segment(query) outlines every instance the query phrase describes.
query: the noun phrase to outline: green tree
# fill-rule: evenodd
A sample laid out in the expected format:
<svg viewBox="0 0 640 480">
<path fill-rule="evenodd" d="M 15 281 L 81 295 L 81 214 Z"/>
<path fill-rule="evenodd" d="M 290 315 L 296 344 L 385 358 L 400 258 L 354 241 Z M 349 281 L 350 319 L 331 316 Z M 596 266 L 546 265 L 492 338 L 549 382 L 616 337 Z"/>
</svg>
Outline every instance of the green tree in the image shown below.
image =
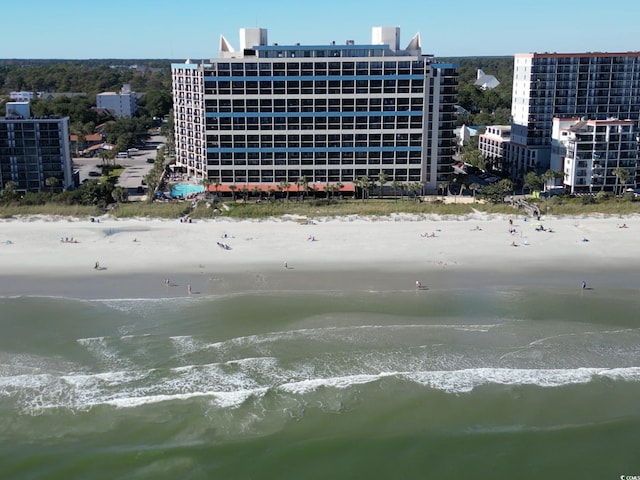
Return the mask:
<svg viewBox="0 0 640 480">
<path fill-rule="evenodd" d="M 486 160 L 478 148 L 471 145 L 464 145 L 463 150 L 461 158 L 463 162 L 471 165 L 478 168 L 483 171 L 486 171 L 486 166 L 487 162 Z"/>
<path fill-rule="evenodd" d="M 513 191 L 513 183 L 507 179 L 503 179 L 498 182 L 485 186 L 481 192 L 481 196 L 486 199 L 495 204 L 499 203 L 503 203 L 506 196 Z"/>
<path fill-rule="evenodd" d="M 523 186 L 532 190 L 541 190 L 543 186 L 544 182 L 541 177 L 535 174 L 535 172 L 528 172 L 525 176 Z"/>
<path fill-rule="evenodd" d="M 631 176 L 629 172 L 625 169 L 621 167 L 617 167 L 611 172 L 616 176 L 616 181 L 614 189 L 614 195 L 620 195 L 621 193 L 620 189 L 624 190 Z"/>
<path fill-rule="evenodd" d="M 163 118 L 170 113 L 173 103 L 170 91 L 156 90 L 148 91 L 143 95 L 138 104 L 139 114 L 154 118 Z"/>
<path fill-rule="evenodd" d="M 118 186 L 113 189 L 112 194 L 113 199 L 118 203 L 122 203 L 127 201 L 129 193 L 127 188 L 120 186 Z"/>
<path fill-rule="evenodd" d="M 45 179 L 45 185 L 49 190 L 53 192 L 58 186 L 60 182 L 59 182 L 58 178 L 54 177 L 49 177 Z"/>
<path fill-rule="evenodd" d="M 556 180 L 565 178 L 563 172 L 551 169 L 549 169 L 543 174 L 542 174 L 541 178 L 544 183 L 544 191 L 547 191 L 550 186 L 554 185 Z"/>
</svg>

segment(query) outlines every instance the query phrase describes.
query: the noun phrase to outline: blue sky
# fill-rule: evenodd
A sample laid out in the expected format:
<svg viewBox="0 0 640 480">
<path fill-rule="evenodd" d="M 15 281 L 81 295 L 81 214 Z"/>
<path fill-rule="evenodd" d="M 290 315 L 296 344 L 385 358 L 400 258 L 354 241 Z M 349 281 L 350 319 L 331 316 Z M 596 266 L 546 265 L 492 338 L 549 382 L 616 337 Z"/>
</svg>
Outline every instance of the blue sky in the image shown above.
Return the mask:
<svg viewBox="0 0 640 480">
<path fill-rule="evenodd" d="M 517 0 L 496 0 L 485 2 L 477 0 L 296 0 L 110 0 L 99 4 L 77 0 L 23 0 L 6 2 L 2 7 L 2 27 L 0 31 L 0 58 L 59 58 L 63 59 L 136 58 L 207 59 L 218 55 L 219 38 L 222 33 L 235 48 L 239 48 L 238 30 L 242 27 L 260 27 L 268 29 L 269 43 L 290 44 L 313 44 L 344 43 L 348 38 L 360 43 L 370 43 L 371 26 L 397 26 L 401 28 L 401 45 L 403 49 L 417 31 L 421 33 L 423 52 L 443 56 L 510 55 L 529 52 L 639 51 L 640 47 L 638 20 L 640 16 L 640 0 L 619 0 L 610 3 L 592 0 L 541 0 L 525 2 Z"/>
</svg>

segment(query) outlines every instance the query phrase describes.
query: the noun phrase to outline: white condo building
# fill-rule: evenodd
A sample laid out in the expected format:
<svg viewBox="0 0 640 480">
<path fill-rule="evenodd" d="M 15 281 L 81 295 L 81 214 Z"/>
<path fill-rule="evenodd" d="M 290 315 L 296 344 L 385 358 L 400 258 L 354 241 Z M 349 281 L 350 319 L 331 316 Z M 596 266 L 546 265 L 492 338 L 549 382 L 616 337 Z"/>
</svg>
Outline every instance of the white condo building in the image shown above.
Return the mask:
<svg viewBox="0 0 640 480">
<path fill-rule="evenodd" d="M 492 167 L 497 170 L 501 170 L 505 150 L 510 140 L 511 125 L 490 125 L 485 128 L 484 134 L 479 135 L 478 148 L 483 157 L 491 162 Z"/>
<path fill-rule="evenodd" d="M 348 40 L 345 44 L 311 45 L 268 45 L 266 29 L 250 28 L 240 30 L 240 48 L 237 52 L 225 38 L 221 36 L 219 57 L 206 63 L 172 63 L 176 162 L 192 176 L 216 180 L 224 184 L 274 185 L 283 182 L 293 183 L 303 177 L 310 183 L 354 182 L 363 176 L 375 181 L 383 171 L 389 181 L 418 182 L 435 191 L 439 182 L 448 180 L 451 174 L 455 147 L 454 127 L 457 86 L 456 65 L 434 63 L 433 57 L 422 54 L 419 34 L 415 35 L 404 50 L 400 48 L 400 29 L 395 27 L 374 27 L 371 44 L 360 45 Z"/>
<path fill-rule="evenodd" d="M 133 117 L 137 110 L 137 94 L 131 91 L 131 86 L 127 84 L 122 87 L 121 92 L 104 92 L 96 95 L 96 105 L 98 109 L 104 109 L 109 111 L 116 117 Z"/>
<path fill-rule="evenodd" d="M 551 137 L 554 118 L 586 118 L 596 120 L 615 118 L 622 120 L 632 119 L 637 126 L 640 116 L 640 52 L 621 53 L 581 53 L 573 54 L 539 53 L 515 54 L 512 102 L 511 138 L 507 152 L 507 160 L 512 178 L 521 180 L 527 171 L 545 172 L 550 166 L 551 154 Z"/>
<path fill-rule="evenodd" d="M 611 192 L 621 186 L 619 176 L 615 174 L 621 169 L 627 172 L 628 178 L 625 185 L 636 188 L 638 171 L 638 132 L 635 120 L 623 120 L 611 119 L 607 120 L 567 119 L 553 118 L 551 168 L 564 173 L 563 187 L 572 193 L 591 193 L 602 190 Z"/>
</svg>

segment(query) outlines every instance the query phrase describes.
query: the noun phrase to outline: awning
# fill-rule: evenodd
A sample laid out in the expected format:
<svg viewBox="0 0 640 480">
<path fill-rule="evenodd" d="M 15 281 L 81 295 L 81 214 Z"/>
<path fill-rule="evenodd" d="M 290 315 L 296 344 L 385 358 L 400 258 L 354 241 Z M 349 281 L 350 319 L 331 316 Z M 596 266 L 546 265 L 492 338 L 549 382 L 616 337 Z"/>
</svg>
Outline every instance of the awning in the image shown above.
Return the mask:
<svg viewBox="0 0 640 480">
<path fill-rule="evenodd" d="M 276 193 L 284 192 L 285 193 L 299 193 L 304 191 L 304 187 L 294 184 L 290 184 L 288 188 L 283 188 L 276 184 L 250 183 L 244 184 L 235 184 L 235 192 L 239 193 L 244 191 L 253 192 L 257 189 L 261 192 L 267 193 L 270 190 Z M 324 192 L 328 185 L 337 185 L 334 183 L 327 184 L 323 183 L 311 183 L 307 185 L 306 194 L 317 192 Z M 229 188 L 234 184 L 221 184 L 217 186 L 212 184 L 207 187 L 208 192 L 221 193 L 230 193 L 233 191 Z M 339 192 L 355 192 L 355 184 L 351 183 L 345 183 L 340 186 Z"/>
</svg>

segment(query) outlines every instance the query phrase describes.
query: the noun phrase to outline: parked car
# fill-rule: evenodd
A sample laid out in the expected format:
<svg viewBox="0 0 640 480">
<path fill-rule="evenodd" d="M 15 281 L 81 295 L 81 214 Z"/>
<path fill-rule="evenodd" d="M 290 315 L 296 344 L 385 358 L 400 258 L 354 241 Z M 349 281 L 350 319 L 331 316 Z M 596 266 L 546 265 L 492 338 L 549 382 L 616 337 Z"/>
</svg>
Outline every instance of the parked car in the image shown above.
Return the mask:
<svg viewBox="0 0 640 480">
<path fill-rule="evenodd" d="M 93 171 L 91 171 L 87 174 L 91 177 L 98 177 L 102 176 L 101 172 Z"/>
</svg>

